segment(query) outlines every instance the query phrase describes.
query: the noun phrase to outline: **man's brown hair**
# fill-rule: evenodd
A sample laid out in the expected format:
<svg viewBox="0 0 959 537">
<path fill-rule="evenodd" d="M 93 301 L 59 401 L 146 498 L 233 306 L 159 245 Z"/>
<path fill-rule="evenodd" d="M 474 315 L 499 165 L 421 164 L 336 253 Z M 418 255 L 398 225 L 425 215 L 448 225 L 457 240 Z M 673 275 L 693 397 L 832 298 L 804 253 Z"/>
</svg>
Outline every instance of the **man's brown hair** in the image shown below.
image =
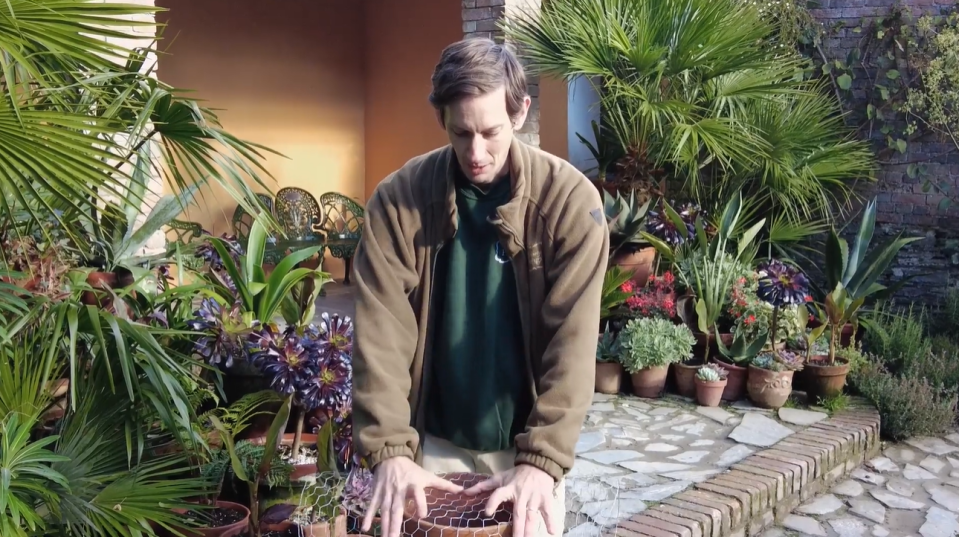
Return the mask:
<svg viewBox="0 0 959 537">
<path fill-rule="evenodd" d="M 504 85 L 506 92 L 506 105 L 509 116 L 515 120 L 521 114 L 528 91 L 525 72 L 518 58 L 508 45 L 500 44 L 489 38 L 470 38 L 453 43 L 444 49 L 432 76 L 433 90 L 429 97 L 431 104 L 441 112 L 441 121 L 445 122 L 442 112 L 445 107 L 465 97 L 484 95 Z"/>
</svg>

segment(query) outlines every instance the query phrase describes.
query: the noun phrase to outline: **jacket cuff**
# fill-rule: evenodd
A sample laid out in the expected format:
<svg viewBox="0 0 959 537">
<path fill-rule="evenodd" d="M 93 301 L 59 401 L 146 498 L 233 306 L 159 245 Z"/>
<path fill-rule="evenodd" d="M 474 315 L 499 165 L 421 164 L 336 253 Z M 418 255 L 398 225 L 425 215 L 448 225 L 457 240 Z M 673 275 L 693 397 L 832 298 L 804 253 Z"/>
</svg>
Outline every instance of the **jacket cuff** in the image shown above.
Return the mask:
<svg viewBox="0 0 959 537">
<path fill-rule="evenodd" d="M 370 459 L 371 467 L 374 467 L 383 461 L 387 459 L 400 456 L 414 460 L 414 454 L 411 448 L 406 445 L 397 445 L 395 446 L 387 446 L 377 451 L 370 454 Z"/>
<path fill-rule="evenodd" d="M 527 464 L 539 468 L 549 475 L 557 482 L 563 479 L 565 472 L 561 466 L 551 459 L 539 454 L 528 452 L 518 452 L 515 458 L 515 464 Z"/>
</svg>

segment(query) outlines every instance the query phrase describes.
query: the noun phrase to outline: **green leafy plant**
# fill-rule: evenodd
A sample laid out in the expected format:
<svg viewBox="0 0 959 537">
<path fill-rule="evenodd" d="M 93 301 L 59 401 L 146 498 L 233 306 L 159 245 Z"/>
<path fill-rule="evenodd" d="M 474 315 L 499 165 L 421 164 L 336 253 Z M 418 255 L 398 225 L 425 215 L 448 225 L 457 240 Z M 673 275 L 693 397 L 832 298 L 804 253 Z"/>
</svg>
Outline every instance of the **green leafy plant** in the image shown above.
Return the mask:
<svg viewBox="0 0 959 537">
<path fill-rule="evenodd" d="M 630 272 L 618 266 L 615 265 L 608 268 L 604 276 L 601 298 L 600 311 L 600 316 L 601 320 L 605 320 L 612 316 L 616 308 L 620 307 L 631 294 L 623 289 L 623 284 L 629 281 L 632 276 Z"/>
<path fill-rule="evenodd" d="M 619 339 L 622 350 L 621 361 L 628 372 L 633 373 L 647 368 L 663 366 L 688 359 L 691 355 L 695 339 L 687 326 L 674 324 L 668 320 L 659 318 L 641 318 L 630 320 L 620 333 Z"/>
<path fill-rule="evenodd" d="M 609 254 L 611 258 L 624 249 L 634 249 L 639 246 L 646 243 L 642 235 L 645 225 L 650 203 L 650 199 L 641 205 L 638 204 L 635 191 L 630 191 L 628 197 L 624 197 L 621 193 L 617 193 L 615 197 L 603 189 L 604 210 L 606 217 L 610 241 Z"/>
<path fill-rule="evenodd" d="M 876 199 L 866 205 L 860 226 L 851 250 L 845 239 L 841 238 L 833 227 L 826 242 L 825 273 L 828 292 L 822 308 L 817 307 L 819 317 L 825 321 L 821 326 L 812 330 L 810 337 L 814 340 L 828 328 L 830 336 L 829 364 L 834 363 L 839 342 L 840 331 L 848 323 L 858 326 L 859 322 L 867 322 L 859 314 L 868 299 L 879 300 L 889 297 L 907 282 L 909 278 L 903 279 L 888 288 L 877 281 L 886 272 L 898 253 L 905 246 L 922 238 L 920 237 L 902 237 L 902 233 L 884 246 L 868 251 L 875 231 L 876 213 Z"/>
<path fill-rule="evenodd" d="M 744 334 L 740 333 L 735 334 L 732 345 L 728 348 L 724 343 L 718 331 L 715 332 L 717 345 L 720 354 L 732 363 L 737 364 L 747 363 L 760 353 L 766 344 L 768 336 L 768 332 L 763 331 L 753 340 L 748 340 Z"/>
<path fill-rule="evenodd" d="M 596 358 L 597 362 L 605 363 L 612 362 L 617 362 L 621 353 L 621 349 L 617 336 L 611 333 L 607 328 L 599 337 L 596 353 Z"/>
</svg>

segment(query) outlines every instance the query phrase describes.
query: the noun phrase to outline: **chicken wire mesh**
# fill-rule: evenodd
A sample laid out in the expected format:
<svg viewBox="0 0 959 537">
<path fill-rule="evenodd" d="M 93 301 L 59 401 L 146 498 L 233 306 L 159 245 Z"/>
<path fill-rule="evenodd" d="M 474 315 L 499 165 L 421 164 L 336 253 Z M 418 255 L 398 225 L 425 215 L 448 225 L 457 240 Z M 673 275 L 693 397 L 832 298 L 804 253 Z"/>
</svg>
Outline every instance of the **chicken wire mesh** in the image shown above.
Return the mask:
<svg viewBox="0 0 959 537">
<path fill-rule="evenodd" d="M 276 518 L 284 520 L 278 524 L 266 512 L 260 521 L 266 537 L 336 537 L 348 534 L 384 537 L 382 511 L 374 512 L 370 531 L 363 531 L 362 527 L 373 493 L 373 475 L 367 468 L 357 468 L 340 475 L 325 473 L 313 475 L 297 494 L 289 499 L 287 511 L 275 511 Z M 568 479 L 561 483 L 562 490 L 557 503 L 550 505 L 561 528 L 558 534 L 585 537 L 615 535 L 621 532 L 630 518 L 641 513 L 654 498 L 642 495 L 645 501 L 632 488 L 627 476 L 605 476 L 599 477 Z M 422 517 L 417 516 L 415 500 L 411 497 L 405 501 L 399 534 L 404 537 L 433 537 L 476 536 L 480 537 L 513 536 L 516 528 L 512 502 L 503 502 L 490 517 L 484 511 L 492 492 L 481 492 L 473 495 L 426 488 L 427 515 Z M 467 489 L 487 479 L 487 475 L 471 473 L 441 473 L 437 475 Z M 531 515 L 527 524 L 532 535 L 549 536 L 543 514 Z"/>
</svg>

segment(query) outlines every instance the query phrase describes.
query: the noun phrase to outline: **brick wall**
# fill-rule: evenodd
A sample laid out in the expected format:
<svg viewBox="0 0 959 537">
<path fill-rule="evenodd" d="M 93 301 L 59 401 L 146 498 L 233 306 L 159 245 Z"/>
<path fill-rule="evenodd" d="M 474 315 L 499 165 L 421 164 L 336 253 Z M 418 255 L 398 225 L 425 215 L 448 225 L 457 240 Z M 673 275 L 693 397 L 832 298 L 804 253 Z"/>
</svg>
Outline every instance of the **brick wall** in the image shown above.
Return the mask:
<svg viewBox="0 0 959 537">
<path fill-rule="evenodd" d="M 525 13 L 535 13 L 541 5 L 541 0 L 461 0 L 464 38 L 482 37 L 491 38 L 499 42 L 506 41 L 498 25 L 504 18 Z M 540 117 L 539 94 L 539 82 L 538 77 L 527 75 L 530 95 L 532 102 L 526 122 L 518 134 L 520 139 L 530 144 L 538 147 L 540 143 L 539 131 Z"/>
<path fill-rule="evenodd" d="M 902 229 L 911 236 L 925 237 L 902 250 L 891 275 L 893 280 L 906 275 L 917 275 L 916 279 L 896 297 L 902 301 L 937 302 L 949 286 L 955 286 L 959 275 L 959 207 L 954 207 L 945 212 L 938 210 L 941 195 L 933 193 L 924 193 L 921 179 L 907 176 L 908 163 L 927 162 L 936 182 L 949 184 L 952 189 L 959 188 L 959 152 L 950 144 L 918 141 L 910 143 L 905 154 L 897 153 L 883 159 L 876 184 L 859 190 L 866 198 L 877 197 L 878 228 L 875 240 L 886 241 Z M 853 30 L 864 20 L 887 14 L 894 5 L 906 6 L 917 16 L 926 13 L 937 14 L 956 4 L 954 0 L 819 0 L 817 9 L 811 9 L 811 14 L 828 29 L 837 28 L 824 43 L 828 58 L 845 59 L 849 50 L 857 47 L 864 35 Z M 856 77 L 856 84 L 866 83 L 860 70 Z"/>
</svg>

